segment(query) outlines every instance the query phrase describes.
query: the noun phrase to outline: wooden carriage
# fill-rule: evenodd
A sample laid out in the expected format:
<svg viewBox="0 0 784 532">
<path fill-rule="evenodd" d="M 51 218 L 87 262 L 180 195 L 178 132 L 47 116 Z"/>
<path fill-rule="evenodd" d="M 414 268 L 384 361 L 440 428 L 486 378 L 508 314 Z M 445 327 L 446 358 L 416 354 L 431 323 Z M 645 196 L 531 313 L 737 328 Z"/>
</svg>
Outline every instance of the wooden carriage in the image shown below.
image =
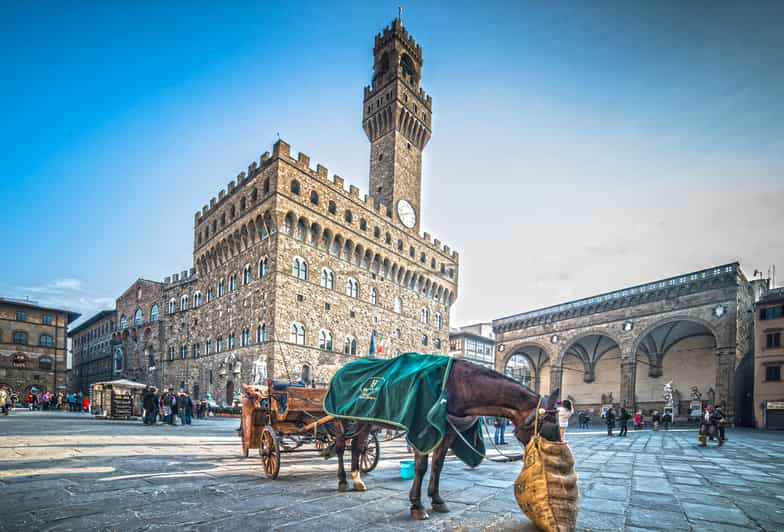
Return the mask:
<svg viewBox="0 0 784 532">
<path fill-rule="evenodd" d="M 311 388 L 288 384 L 276 384 L 271 381 L 263 386 L 245 386 L 241 403 L 242 407 L 241 422 L 242 454 L 247 458 L 251 449 L 258 449 L 265 475 L 272 480 L 278 477 L 282 453 L 319 451 L 325 458 L 330 456 L 336 434 L 336 423 L 342 422 L 324 414 L 323 403 L 327 388 Z M 377 432 L 370 432 L 365 450 L 360 457 L 360 468 L 365 473 L 372 471 L 378 463 L 380 448 Z M 343 421 L 347 441 L 351 438 L 351 422 Z M 302 449 L 304 444 L 314 444 L 314 449 Z"/>
</svg>

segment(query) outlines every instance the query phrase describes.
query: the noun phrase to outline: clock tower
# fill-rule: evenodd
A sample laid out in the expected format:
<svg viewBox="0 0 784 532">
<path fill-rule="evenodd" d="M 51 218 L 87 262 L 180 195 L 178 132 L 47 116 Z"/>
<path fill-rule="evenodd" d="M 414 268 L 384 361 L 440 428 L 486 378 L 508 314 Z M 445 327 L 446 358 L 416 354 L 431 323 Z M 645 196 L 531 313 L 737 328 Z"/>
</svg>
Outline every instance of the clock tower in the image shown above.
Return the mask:
<svg viewBox="0 0 784 532">
<path fill-rule="evenodd" d="M 364 89 L 363 128 L 371 142 L 370 162 L 369 193 L 375 200 L 387 206 L 395 223 L 418 232 L 420 223 L 422 151 L 430 138 L 432 99 L 420 87 L 422 64 L 422 50 L 397 18 L 374 38 L 374 63 L 372 84 Z"/>
</svg>

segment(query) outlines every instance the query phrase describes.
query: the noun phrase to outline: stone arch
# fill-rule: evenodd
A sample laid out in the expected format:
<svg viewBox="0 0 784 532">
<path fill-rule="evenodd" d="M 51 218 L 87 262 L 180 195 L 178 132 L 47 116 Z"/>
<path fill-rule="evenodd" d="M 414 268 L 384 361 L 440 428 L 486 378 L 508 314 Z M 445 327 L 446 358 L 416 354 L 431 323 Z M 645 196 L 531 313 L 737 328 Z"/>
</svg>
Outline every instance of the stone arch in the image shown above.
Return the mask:
<svg viewBox="0 0 784 532">
<path fill-rule="evenodd" d="M 309 236 L 308 243 L 314 247 L 318 247 L 318 243 L 319 243 L 322 230 L 320 225 L 315 221 L 311 223 L 309 231 Z"/>
<path fill-rule="evenodd" d="M 620 338 L 609 332 L 603 329 L 589 329 L 591 330 L 582 331 L 578 334 L 565 340 L 564 345 L 559 351 L 556 363 L 560 366 L 566 353 L 573 344 L 587 337 L 597 335 L 604 336 L 616 343 L 619 348 L 621 348 L 626 344 L 620 340 Z"/>
<path fill-rule="evenodd" d="M 650 324 L 637 335 L 632 343 L 631 356 L 635 357 L 644 338 L 660 326 L 679 321 L 689 321 L 700 324 L 713 334 L 717 344 L 723 339 L 720 333 L 712 323 L 701 318 L 683 314 L 677 314 L 672 316 L 664 317 L 655 321 Z M 734 319 L 731 324 L 735 325 Z"/>
<path fill-rule="evenodd" d="M 328 253 L 331 247 L 333 236 L 332 232 L 329 228 L 325 228 L 322 232 L 321 241 L 319 247 L 324 251 Z"/>
</svg>

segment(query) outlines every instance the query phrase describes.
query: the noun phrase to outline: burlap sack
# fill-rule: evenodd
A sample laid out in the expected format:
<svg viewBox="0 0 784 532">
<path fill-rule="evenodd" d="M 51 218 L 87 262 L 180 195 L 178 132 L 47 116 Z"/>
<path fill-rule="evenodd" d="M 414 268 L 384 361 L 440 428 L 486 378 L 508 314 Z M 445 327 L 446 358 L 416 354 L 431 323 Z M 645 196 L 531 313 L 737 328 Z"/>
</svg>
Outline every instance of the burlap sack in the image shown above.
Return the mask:
<svg viewBox="0 0 784 532">
<path fill-rule="evenodd" d="M 578 497 L 577 476 L 574 470 L 574 459 L 567 443 L 551 442 L 536 434 L 526 446 L 523 467 L 515 483 L 515 497 L 522 510 L 532 522 L 545 532 L 565 532 L 575 530 L 578 510 L 577 501 Z"/>
</svg>

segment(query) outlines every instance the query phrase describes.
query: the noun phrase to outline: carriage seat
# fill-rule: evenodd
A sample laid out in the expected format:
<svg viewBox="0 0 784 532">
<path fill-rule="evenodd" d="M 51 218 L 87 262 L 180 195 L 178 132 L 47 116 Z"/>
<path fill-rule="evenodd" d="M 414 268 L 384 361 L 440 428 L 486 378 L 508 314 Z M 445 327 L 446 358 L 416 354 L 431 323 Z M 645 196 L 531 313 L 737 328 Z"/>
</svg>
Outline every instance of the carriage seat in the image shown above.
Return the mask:
<svg viewBox="0 0 784 532">
<path fill-rule="evenodd" d="M 291 387 L 305 387 L 306 385 L 300 381 L 291 383 L 283 381 L 278 381 L 272 380 L 272 389 L 275 391 L 284 391 Z"/>
</svg>

